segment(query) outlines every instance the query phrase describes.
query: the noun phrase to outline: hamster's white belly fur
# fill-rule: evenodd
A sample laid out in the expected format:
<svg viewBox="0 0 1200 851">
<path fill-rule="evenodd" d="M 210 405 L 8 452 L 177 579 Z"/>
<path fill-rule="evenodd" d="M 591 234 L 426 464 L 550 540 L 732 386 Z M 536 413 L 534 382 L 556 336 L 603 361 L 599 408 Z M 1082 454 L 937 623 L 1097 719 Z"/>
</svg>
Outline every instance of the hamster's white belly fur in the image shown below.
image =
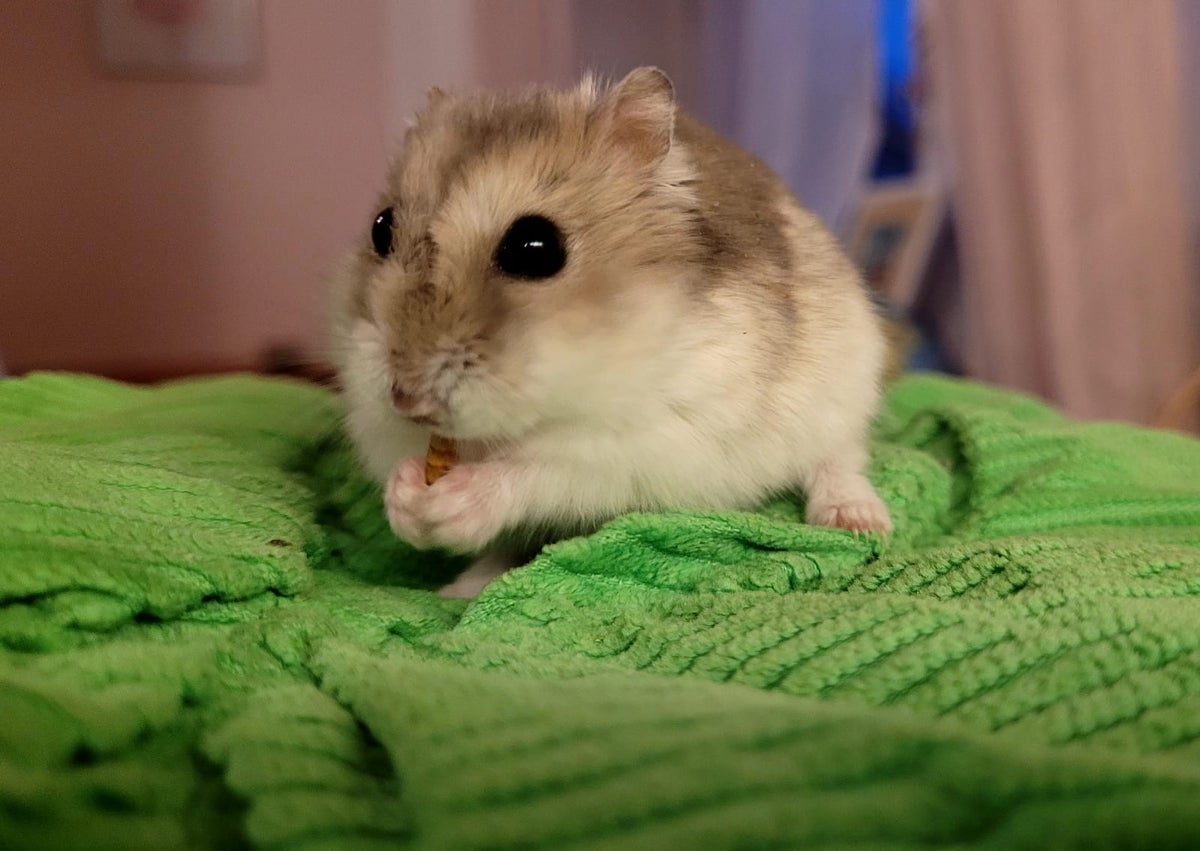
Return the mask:
<svg viewBox="0 0 1200 851">
<path fill-rule="evenodd" d="M 752 508 L 773 494 L 807 486 L 814 468 L 833 457 L 853 469 L 862 465 L 866 433 L 877 402 L 879 365 L 883 357 L 883 343 L 865 294 L 851 291 L 837 308 L 840 318 L 836 324 L 825 323 L 798 359 L 787 362 L 787 372 L 764 386 L 744 380 L 746 361 L 757 356 L 752 343 L 717 328 L 699 336 L 679 357 L 688 359 L 685 373 L 674 373 L 671 394 L 637 383 L 654 377 L 629 374 L 629 395 L 644 402 L 621 423 L 574 424 L 536 430 L 517 442 L 495 447 L 488 457 L 538 469 L 539 493 L 529 500 L 523 522 L 566 532 L 590 528 L 620 514 L 638 510 L 695 509 L 726 510 Z M 372 357 L 351 357 L 343 374 L 348 405 L 348 427 L 371 474 L 383 483 L 402 460 L 425 454 L 430 430 L 413 425 L 395 414 L 381 380 L 362 371 Z M 358 338 L 358 345 L 370 346 L 369 332 Z M 738 311 L 738 304 L 727 304 L 719 312 Z M 486 460 L 469 454 L 462 462 Z"/>
</svg>

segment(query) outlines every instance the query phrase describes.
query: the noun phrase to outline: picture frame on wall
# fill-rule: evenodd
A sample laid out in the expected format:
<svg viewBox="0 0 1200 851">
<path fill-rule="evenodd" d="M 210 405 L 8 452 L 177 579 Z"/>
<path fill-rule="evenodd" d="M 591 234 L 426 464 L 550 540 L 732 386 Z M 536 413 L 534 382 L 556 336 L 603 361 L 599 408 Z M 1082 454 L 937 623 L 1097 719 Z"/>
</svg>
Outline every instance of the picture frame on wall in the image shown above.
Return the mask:
<svg viewBox="0 0 1200 851">
<path fill-rule="evenodd" d="M 262 21 L 260 0 L 95 0 L 95 39 L 100 64 L 107 74 L 118 77 L 157 80 L 190 80 L 224 82 L 250 82 L 260 75 L 262 59 Z"/>
<path fill-rule="evenodd" d="M 897 307 L 907 310 L 916 301 L 945 212 L 944 194 L 940 186 L 929 180 L 912 179 L 877 184 L 867 192 L 860 205 L 848 246 L 849 253 L 862 272 L 868 285 Z"/>
</svg>

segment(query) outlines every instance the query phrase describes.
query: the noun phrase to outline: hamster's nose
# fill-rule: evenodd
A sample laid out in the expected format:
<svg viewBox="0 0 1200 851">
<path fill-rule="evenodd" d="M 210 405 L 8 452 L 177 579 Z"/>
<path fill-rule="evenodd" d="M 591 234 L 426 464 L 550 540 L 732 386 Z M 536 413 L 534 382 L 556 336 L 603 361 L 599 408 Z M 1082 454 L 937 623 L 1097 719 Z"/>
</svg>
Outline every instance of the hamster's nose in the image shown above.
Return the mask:
<svg viewBox="0 0 1200 851">
<path fill-rule="evenodd" d="M 393 405 L 397 412 L 403 416 L 419 424 L 430 425 L 437 423 L 439 409 L 437 404 L 426 395 L 416 393 L 397 383 L 393 383 L 391 390 Z"/>
</svg>

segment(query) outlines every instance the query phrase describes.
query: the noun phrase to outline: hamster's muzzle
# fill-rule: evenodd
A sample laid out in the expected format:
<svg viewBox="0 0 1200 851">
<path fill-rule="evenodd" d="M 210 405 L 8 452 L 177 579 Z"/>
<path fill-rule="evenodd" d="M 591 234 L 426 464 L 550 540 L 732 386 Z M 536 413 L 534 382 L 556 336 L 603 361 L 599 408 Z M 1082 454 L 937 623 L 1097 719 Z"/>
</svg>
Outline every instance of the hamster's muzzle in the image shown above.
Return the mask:
<svg viewBox="0 0 1200 851">
<path fill-rule="evenodd" d="M 444 407 L 427 392 L 421 392 L 407 387 L 397 382 L 393 382 L 391 389 L 391 396 L 394 409 L 402 416 L 420 425 L 437 425 L 444 415 Z"/>
</svg>

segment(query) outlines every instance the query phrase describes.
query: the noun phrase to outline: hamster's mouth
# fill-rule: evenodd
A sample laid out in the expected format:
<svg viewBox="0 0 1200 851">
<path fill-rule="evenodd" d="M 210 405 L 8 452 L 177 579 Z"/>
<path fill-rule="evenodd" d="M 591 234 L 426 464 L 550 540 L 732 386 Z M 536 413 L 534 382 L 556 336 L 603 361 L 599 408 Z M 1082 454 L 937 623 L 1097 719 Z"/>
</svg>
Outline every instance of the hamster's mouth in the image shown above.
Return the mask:
<svg viewBox="0 0 1200 851">
<path fill-rule="evenodd" d="M 392 408 L 402 418 L 417 425 L 435 427 L 443 424 L 447 413 L 445 404 L 428 392 L 409 390 L 398 382 L 392 382 L 390 389 L 390 397 Z"/>
<path fill-rule="evenodd" d="M 399 413 L 399 420 L 428 430 L 433 434 L 457 440 L 478 439 L 480 436 L 469 429 L 464 429 L 462 424 L 444 407 L 440 407 L 436 410 L 409 414 Z"/>
<path fill-rule="evenodd" d="M 405 417 L 411 422 L 418 425 L 435 429 L 442 424 L 442 419 L 438 416 L 431 414 L 421 414 Z"/>
</svg>

